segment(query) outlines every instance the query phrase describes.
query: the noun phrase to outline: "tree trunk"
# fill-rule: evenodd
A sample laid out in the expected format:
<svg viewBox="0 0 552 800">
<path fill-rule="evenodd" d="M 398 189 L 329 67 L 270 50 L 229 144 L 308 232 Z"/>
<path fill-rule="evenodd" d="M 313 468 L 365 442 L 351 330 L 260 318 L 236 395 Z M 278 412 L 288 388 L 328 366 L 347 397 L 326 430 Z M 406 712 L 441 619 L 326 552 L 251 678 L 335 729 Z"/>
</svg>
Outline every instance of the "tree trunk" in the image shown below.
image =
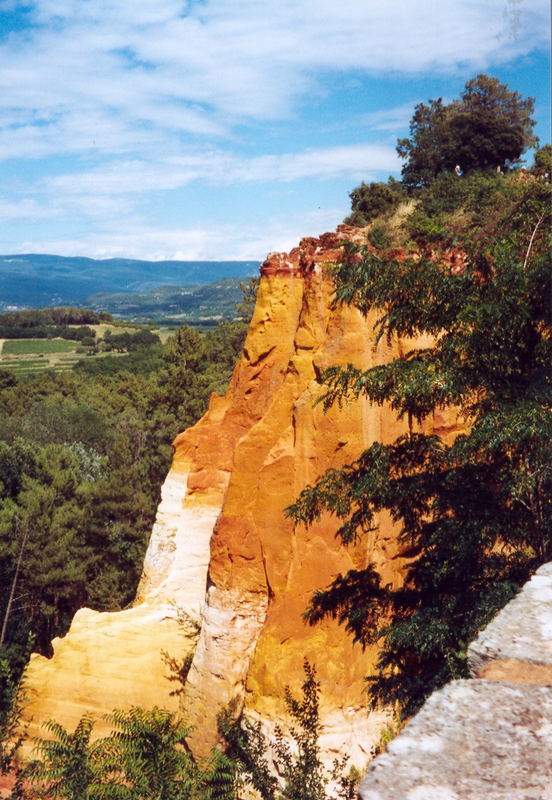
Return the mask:
<svg viewBox="0 0 552 800">
<path fill-rule="evenodd" d="M 4 645 L 9 620 L 10 616 L 22 562 L 23 554 L 27 542 L 29 529 L 27 524 L 22 539 L 17 561 L 15 572 L 11 582 L 10 592 L 5 612 L 0 635 L 0 647 Z"/>
</svg>

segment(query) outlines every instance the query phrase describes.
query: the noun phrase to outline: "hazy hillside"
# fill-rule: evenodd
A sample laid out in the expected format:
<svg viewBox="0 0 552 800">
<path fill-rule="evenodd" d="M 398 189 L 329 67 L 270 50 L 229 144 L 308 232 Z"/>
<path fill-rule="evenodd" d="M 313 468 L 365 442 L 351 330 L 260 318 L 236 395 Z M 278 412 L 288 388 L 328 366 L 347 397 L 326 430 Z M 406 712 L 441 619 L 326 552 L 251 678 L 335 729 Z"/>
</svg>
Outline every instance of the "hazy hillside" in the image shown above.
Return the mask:
<svg viewBox="0 0 552 800">
<path fill-rule="evenodd" d="M 241 301 L 243 296 L 240 285 L 246 278 L 239 277 L 222 279 L 208 284 L 197 286 L 157 286 L 149 291 L 126 293 L 97 293 L 85 299 L 86 307 L 98 311 L 106 311 L 116 317 L 123 317 L 127 320 L 135 322 L 160 319 L 181 324 L 221 318 L 228 319 L 236 316 L 236 305 Z"/>
<path fill-rule="evenodd" d="M 18 254 L 14 255 L 0 255 L 0 312 L 10 306 L 43 307 L 55 305 L 78 304 L 91 295 L 101 292 L 145 292 L 160 286 L 199 286 L 227 278 L 247 278 L 257 273 L 258 261 L 147 261 L 117 258 L 101 260 L 82 257 L 66 257 L 43 254 Z"/>
</svg>

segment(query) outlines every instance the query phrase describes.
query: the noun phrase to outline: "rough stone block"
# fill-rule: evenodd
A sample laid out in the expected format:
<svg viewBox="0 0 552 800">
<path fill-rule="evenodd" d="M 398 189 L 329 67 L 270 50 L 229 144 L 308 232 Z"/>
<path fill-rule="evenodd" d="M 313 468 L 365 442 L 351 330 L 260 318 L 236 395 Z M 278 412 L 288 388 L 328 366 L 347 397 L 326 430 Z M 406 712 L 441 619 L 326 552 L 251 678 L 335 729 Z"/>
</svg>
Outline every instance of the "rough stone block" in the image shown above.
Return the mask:
<svg viewBox="0 0 552 800">
<path fill-rule="evenodd" d="M 454 681 L 432 695 L 421 710 L 405 727 L 400 736 L 390 743 L 386 752 L 374 760 L 361 784 L 360 793 L 361 800 L 552 800 L 552 687 L 521 685 L 472 679 Z"/>
<path fill-rule="evenodd" d="M 552 562 L 539 568 L 535 574 L 516 597 L 501 611 L 470 645 L 468 652 L 470 671 L 474 677 L 527 683 L 552 684 Z"/>
</svg>

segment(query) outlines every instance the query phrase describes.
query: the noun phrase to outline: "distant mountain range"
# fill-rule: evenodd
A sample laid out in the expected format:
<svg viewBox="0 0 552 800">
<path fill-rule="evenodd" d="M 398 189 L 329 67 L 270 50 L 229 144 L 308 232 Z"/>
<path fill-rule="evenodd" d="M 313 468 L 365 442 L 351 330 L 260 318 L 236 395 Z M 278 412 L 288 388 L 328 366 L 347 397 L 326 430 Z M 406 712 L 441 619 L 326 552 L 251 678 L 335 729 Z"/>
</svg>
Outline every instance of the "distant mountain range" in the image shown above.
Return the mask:
<svg viewBox="0 0 552 800">
<path fill-rule="evenodd" d="M 7 311 L 10 307 L 27 308 L 36 308 L 60 305 L 85 305 L 88 298 L 99 293 L 144 293 L 162 286 L 181 287 L 198 287 L 229 278 L 239 278 L 245 280 L 258 273 L 259 261 L 153 261 L 113 258 L 102 260 L 83 257 L 67 257 L 43 254 L 16 254 L 12 255 L 0 255 L 0 311 Z"/>
</svg>

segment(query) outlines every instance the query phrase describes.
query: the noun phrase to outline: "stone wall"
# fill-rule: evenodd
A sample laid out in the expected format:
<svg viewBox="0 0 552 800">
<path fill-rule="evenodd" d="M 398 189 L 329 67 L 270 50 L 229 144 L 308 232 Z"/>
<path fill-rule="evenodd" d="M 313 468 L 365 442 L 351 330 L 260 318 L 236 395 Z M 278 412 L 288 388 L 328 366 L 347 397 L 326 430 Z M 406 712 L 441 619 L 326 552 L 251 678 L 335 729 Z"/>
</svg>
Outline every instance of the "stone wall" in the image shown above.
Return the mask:
<svg viewBox="0 0 552 800">
<path fill-rule="evenodd" d="M 469 662 L 472 679 L 453 681 L 430 697 L 424 706 L 389 746 L 386 752 L 374 760 L 362 782 L 360 790 L 361 800 L 552 800 L 552 562 L 541 567 L 513 601 L 504 608 L 469 647 Z"/>
</svg>

